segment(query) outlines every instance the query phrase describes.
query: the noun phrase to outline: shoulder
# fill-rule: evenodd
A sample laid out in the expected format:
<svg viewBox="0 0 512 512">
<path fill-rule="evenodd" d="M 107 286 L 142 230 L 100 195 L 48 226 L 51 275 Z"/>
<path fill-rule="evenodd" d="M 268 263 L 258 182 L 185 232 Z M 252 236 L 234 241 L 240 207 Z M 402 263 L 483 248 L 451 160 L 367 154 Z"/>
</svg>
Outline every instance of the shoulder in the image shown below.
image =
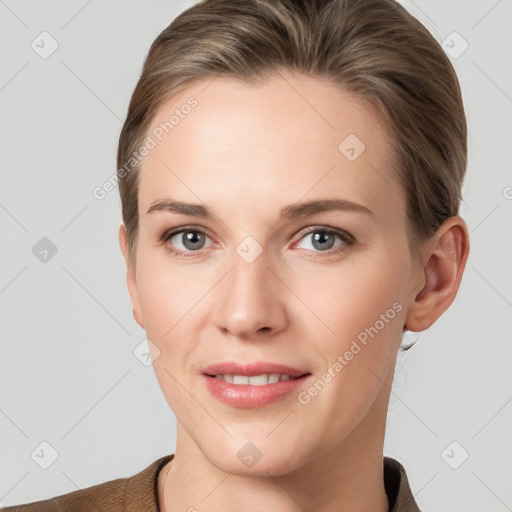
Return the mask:
<svg viewBox="0 0 512 512">
<path fill-rule="evenodd" d="M 106 511 L 110 512 L 157 511 L 157 477 L 159 472 L 168 461 L 172 459 L 173 455 L 168 455 L 155 461 L 139 473 L 131 477 L 116 479 L 48 499 L 30 503 L 1 508 L 0 512 L 87 512 Z"/>
<path fill-rule="evenodd" d="M 129 478 L 121 478 L 78 490 L 51 498 L 26 504 L 18 505 L 1 509 L 2 512 L 54 512 L 65 511 L 82 512 L 95 510 L 121 511 L 124 492 Z"/>
</svg>

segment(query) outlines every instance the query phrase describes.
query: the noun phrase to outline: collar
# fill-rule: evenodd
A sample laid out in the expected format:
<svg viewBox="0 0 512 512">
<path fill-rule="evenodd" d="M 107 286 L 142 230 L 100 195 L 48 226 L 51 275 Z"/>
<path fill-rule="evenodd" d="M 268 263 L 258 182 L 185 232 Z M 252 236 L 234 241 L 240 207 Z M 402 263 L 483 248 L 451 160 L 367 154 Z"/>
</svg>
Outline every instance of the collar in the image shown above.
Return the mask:
<svg viewBox="0 0 512 512">
<path fill-rule="evenodd" d="M 159 473 L 166 464 L 174 458 L 174 454 L 163 457 L 155 461 L 144 470 L 128 479 L 125 489 L 124 504 L 123 511 L 128 512 L 159 512 L 157 486 Z M 389 512 L 421 512 L 411 491 L 405 469 L 401 463 L 390 457 L 384 457 L 383 463 L 384 469 L 384 484 L 390 505 Z"/>
</svg>

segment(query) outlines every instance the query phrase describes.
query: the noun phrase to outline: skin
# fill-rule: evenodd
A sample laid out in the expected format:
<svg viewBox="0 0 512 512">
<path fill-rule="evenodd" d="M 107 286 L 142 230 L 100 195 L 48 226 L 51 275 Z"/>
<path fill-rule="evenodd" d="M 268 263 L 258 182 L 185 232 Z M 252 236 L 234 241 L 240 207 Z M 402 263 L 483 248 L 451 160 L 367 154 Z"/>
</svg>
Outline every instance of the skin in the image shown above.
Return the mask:
<svg viewBox="0 0 512 512">
<path fill-rule="evenodd" d="M 153 127 L 164 121 L 192 95 L 199 104 L 143 159 L 138 202 L 140 215 L 136 267 L 130 266 L 124 225 L 119 230 L 120 245 L 127 263 L 127 279 L 135 318 L 152 342 L 153 365 L 162 391 L 177 420 L 176 456 L 159 475 L 158 490 L 161 510 L 256 511 L 335 511 L 387 511 L 389 506 L 383 483 L 383 446 L 387 410 L 397 352 L 403 330 L 420 331 L 426 329 L 447 309 L 457 292 L 469 249 L 466 224 L 457 216 L 446 220 L 433 238 L 427 241 L 418 260 L 409 251 L 404 194 L 393 169 L 393 156 L 386 128 L 371 105 L 324 81 L 287 72 L 254 86 L 223 77 L 199 81 L 162 105 L 153 122 Z M 374 324 L 395 303 L 402 308 L 308 404 L 301 404 L 296 393 L 262 408 L 244 409 L 227 406 L 210 394 L 200 374 L 207 365 L 223 361 L 271 361 L 303 369 L 313 374 L 299 391 L 306 391 L 348 350 L 358 334 Z M 372 212 L 327 211 L 300 218 L 279 218 L 280 207 L 321 198 L 341 198 L 366 207 Z M 214 212 L 212 219 L 161 211 L 146 212 L 154 202 L 166 198 L 205 205 Z M 334 246 L 342 247 L 341 253 L 313 245 L 312 234 L 301 234 L 305 227 L 317 233 L 327 226 L 343 229 L 356 239 L 351 246 L 332 234 Z M 203 248 L 189 249 L 180 234 L 163 243 L 158 240 L 168 229 L 190 226 L 207 234 Z M 367 146 L 356 160 L 350 162 L 337 147 L 350 134 L 355 134 Z M 257 241 L 263 253 L 250 264 L 236 252 L 237 246 L 249 235 Z M 263 456 L 251 469 L 243 466 L 236 454 L 247 442 L 253 443 Z M 173 247 L 196 254 L 193 259 L 170 252 Z"/>
</svg>

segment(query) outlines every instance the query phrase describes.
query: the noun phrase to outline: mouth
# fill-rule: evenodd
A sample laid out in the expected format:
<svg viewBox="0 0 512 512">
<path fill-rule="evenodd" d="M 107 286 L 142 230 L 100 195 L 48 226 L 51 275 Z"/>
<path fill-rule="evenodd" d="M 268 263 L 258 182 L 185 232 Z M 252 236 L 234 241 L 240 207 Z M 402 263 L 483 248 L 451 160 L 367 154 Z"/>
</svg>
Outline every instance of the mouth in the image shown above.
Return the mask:
<svg viewBox="0 0 512 512">
<path fill-rule="evenodd" d="M 264 407 L 297 391 L 298 389 L 312 373 L 285 365 L 269 363 L 261 363 L 243 364 L 226 362 L 210 366 L 202 374 L 208 389 L 213 396 L 228 406 L 240 408 L 253 408 Z"/>
<path fill-rule="evenodd" d="M 271 373 L 273 374 L 263 374 L 251 376 L 243 375 L 232 375 L 226 374 L 208 375 L 206 376 L 221 380 L 234 385 L 240 385 L 263 386 L 280 382 L 298 379 L 302 377 L 302 375 L 297 377 L 287 374 Z"/>
<path fill-rule="evenodd" d="M 203 370 L 203 374 L 213 377 L 222 377 L 229 382 L 236 384 L 249 384 L 245 381 L 245 377 L 254 378 L 254 386 L 263 385 L 256 382 L 263 382 L 263 377 L 271 378 L 271 383 L 281 380 L 289 380 L 306 375 L 308 371 L 283 364 L 266 362 L 264 361 L 252 363 L 238 363 L 226 361 L 222 363 L 218 363 L 208 366 Z M 229 380 L 232 377 L 236 382 Z M 275 380 L 277 374 L 278 380 Z M 268 385 L 268 382 L 263 383 Z"/>
</svg>

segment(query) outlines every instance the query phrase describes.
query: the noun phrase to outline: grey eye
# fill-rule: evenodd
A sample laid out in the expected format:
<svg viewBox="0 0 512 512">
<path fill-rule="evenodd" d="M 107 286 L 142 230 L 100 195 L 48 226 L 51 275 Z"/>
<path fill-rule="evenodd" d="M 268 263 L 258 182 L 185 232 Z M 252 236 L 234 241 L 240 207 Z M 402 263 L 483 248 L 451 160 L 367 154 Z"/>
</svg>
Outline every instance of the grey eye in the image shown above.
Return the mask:
<svg viewBox="0 0 512 512">
<path fill-rule="evenodd" d="M 303 237 L 299 243 L 299 247 L 305 240 L 306 242 L 309 238 L 309 243 L 305 246 L 301 246 L 302 249 L 321 251 L 326 251 L 331 249 L 337 247 L 345 242 L 340 235 L 334 232 L 329 231 L 325 230 L 318 229 L 309 233 L 308 233 Z M 336 237 L 340 241 L 336 245 Z"/>
<path fill-rule="evenodd" d="M 193 251 L 199 250 L 205 247 L 205 242 L 208 238 L 202 231 L 189 229 L 174 234 L 170 239 L 171 242 L 178 250 Z"/>
<path fill-rule="evenodd" d="M 326 232 L 316 232 L 312 234 L 312 245 L 319 250 L 331 249 L 333 246 L 335 241 L 334 238 L 335 238 L 334 234 Z"/>
</svg>

